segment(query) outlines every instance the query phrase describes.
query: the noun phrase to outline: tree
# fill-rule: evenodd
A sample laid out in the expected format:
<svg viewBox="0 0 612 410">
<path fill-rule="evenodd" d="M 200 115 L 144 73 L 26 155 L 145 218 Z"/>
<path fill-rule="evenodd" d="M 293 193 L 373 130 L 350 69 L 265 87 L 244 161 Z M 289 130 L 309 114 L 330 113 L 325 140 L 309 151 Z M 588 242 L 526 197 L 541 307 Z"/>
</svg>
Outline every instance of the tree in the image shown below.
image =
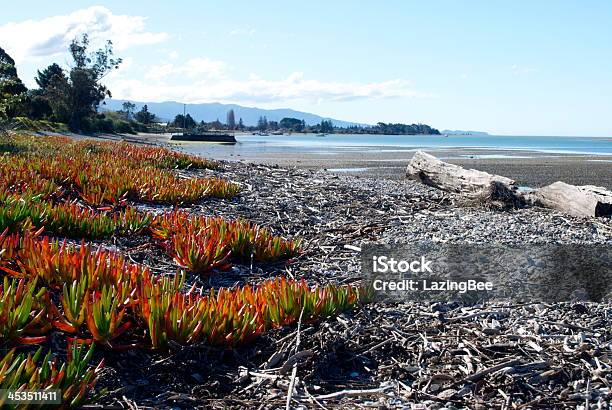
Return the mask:
<svg viewBox="0 0 612 410">
<path fill-rule="evenodd" d="M 51 78 L 49 84 L 44 91 L 44 97 L 51 108 L 53 119 L 58 122 L 68 123 L 71 117 L 72 97 L 72 86 L 68 77 L 64 75 L 56 75 Z"/>
<path fill-rule="evenodd" d="M 333 124 L 331 120 L 322 120 L 319 127 L 321 133 L 329 133 L 333 132 Z"/>
<path fill-rule="evenodd" d="M 236 128 L 235 115 L 233 109 L 230 109 L 227 114 L 227 125 L 229 130 L 233 130 Z"/>
<path fill-rule="evenodd" d="M 188 129 L 192 129 L 196 127 L 197 125 L 196 121 L 188 114 L 184 117 L 183 114 L 178 114 L 179 115 L 176 115 L 174 121 L 173 119 L 172 125 L 176 127 Z"/>
<path fill-rule="evenodd" d="M 299 132 L 303 130 L 305 126 L 305 123 L 301 120 L 294 118 L 284 117 L 280 122 L 280 127 L 288 130 L 295 131 Z"/>
<path fill-rule="evenodd" d="M 196 121 L 189 115 L 191 114 L 187 114 L 185 120 L 185 127 L 188 129 L 192 129 L 196 127 L 197 125 Z"/>
<path fill-rule="evenodd" d="M 42 71 L 38 70 L 35 80 L 40 90 L 43 92 L 50 86 L 53 80 L 53 77 L 57 76 L 61 77 L 65 77 L 64 71 L 57 63 L 53 63 L 46 68 Z"/>
<path fill-rule="evenodd" d="M 266 117 L 265 116 L 261 116 L 258 121 L 258 123 L 257 128 L 261 131 L 265 131 L 268 127 L 268 122 Z"/>
<path fill-rule="evenodd" d="M 210 125 L 210 129 L 217 130 L 219 130 L 223 128 L 223 126 L 221 123 L 218 118 L 216 120 L 211 122 Z"/>
<path fill-rule="evenodd" d="M 36 119 L 50 118 L 60 122 L 68 122 L 68 108 L 70 105 L 68 98 L 70 92 L 68 80 L 64 71 L 58 64 L 54 63 L 43 70 L 38 70 L 35 80 L 39 88 L 29 92 L 29 116 Z M 61 89 L 62 95 L 56 95 Z M 50 100 L 53 95 L 54 101 Z M 52 89 L 57 86 L 59 89 Z"/>
<path fill-rule="evenodd" d="M 424 124 L 410 124 L 412 125 L 398 123 L 394 124 L 388 124 L 380 122 L 375 126 L 373 127 L 371 131 L 378 134 L 399 135 L 429 134 L 439 134 L 439 131 L 436 129 Z"/>
<path fill-rule="evenodd" d="M 104 47 L 93 52 L 88 52 L 89 44 L 89 37 L 85 33 L 80 40 L 76 39 L 71 42 L 69 49 L 73 61 L 68 77 L 66 81 L 54 75 L 47 89 L 49 93 L 56 101 L 49 100 L 51 106 L 64 108 L 67 102 L 67 122 L 72 130 L 81 130 L 84 119 L 88 117 L 92 118 L 97 111 L 99 104 L 107 97 L 112 97 L 107 87 L 102 84 L 101 80 L 110 72 L 118 67 L 122 60 L 121 58 L 113 59 L 112 41 L 107 41 Z M 54 115 L 59 114 L 54 109 Z"/>
<path fill-rule="evenodd" d="M 123 112 L 125 112 L 126 117 L 126 121 L 127 119 L 129 121 L 131 116 L 133 115 L 135 108 L 136 110 L 136 105 L 133 103 L 129 101 L 125 101 L 127 102 L 123 102 L 122 105 Z"/>
<path fill-rule="evenodd" d="M 18 76 L 14 60 L 0 47 L 0 116 L 6 119 L 14 117 L 24 110 L 23 104 L 25 100 L 27 89 Z"/>
<path fill-rule="evenodd" d="M 145 104 L 140 111 L 135 114 L 135 120 L 143 124 L 147 125 L 155 121 L 155 115 L 149 112 L 148 108 L 149 107 Z"/>
</svg>

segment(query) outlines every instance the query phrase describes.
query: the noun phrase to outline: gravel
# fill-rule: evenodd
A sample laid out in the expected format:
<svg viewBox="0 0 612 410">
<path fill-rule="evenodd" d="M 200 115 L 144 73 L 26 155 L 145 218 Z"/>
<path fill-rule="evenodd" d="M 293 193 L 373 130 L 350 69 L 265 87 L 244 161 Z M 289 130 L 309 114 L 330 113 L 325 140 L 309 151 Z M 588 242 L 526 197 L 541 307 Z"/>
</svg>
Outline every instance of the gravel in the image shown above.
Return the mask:
<svg viewBox="0 0 612 410">
<path fill-rule="evenodd" d="M 100 403 L 122 407 L 179 408 L 283 408 L 290 394 L 292 408 L 406 407 L 419 402 L 426 408 L 575 408 L 579 406 L 607 409 L 612 398 L 612 362 L 611 303 L 530 303 L 514 305 L 509 302 L 463 305 L 459 303 L 425 304 L 409 302 L 375 302 L 330 320 L 269 332 L 251 345 L 229 351 L 204 345 L 174 348 L 170 356 L 130 351 L 112 356 L 101 384 L 111 391 Z M 185 176 L 215 174 L 242 184 L 242 193 L 234 200 L 207 200 L 190 208 L 193 213 L 250 219 L 284 236 L 303 239 L 305 253 L 288 265 L 236 266 L 232 272 L 217 275 L 199 284 L 206 288 L 256 282 L 270 276 L 282 275 L 305 279 L 312 283 L 355 282 L 361 273 L 358 249 L 367 243 L 397 244 L 419 241 L 522 244 L 531 243 L 612 244 L 612 224 L 610 219 L 581 219 L 542 209 L 496 209 L 486 204 L 468 203 L 456 196 L 414 182 L 340 176 L 320 171 L 226 162 L 220 171 L 185 171 Z M 160 255 L 144 256 L 135 251 L 131 256 L 166 271 L 171 264 Z"/>
</svg>

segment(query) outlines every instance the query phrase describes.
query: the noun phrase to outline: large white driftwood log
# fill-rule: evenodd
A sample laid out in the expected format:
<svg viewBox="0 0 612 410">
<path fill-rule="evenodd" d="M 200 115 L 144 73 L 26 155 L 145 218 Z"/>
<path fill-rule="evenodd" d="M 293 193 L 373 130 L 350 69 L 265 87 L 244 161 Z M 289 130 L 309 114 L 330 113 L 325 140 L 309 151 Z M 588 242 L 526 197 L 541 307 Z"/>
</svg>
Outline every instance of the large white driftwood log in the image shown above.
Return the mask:
<svg viewBox="0 0 612 410">
<path fill-rule="evenodd" d="M 601 187 L 591 186 L 575 186 L 559 181 L 547 186 L 546 186 L 526 195 L 525 197 L 527 201 L 535 205 L 553 209 L 575 216 L 590 217 L 596 217 L 612 215 L 612 192 Z"/>
<path fill-rule="evenodd" d="M 446 191 L 458 193 L 467 197 L 476 198 L 490 197 L 492 199 L 516 200 L 518 188 L 514 180 L 506 177 L 490 174 L 482 171 L 471 169 L 466 169 L 460 166 L 444 162 L 431 155 L 421 151 L 417 151 L 407 166 L 406 175 L 409 179 L 417 180 L 423 183 Z"/>
</svg>

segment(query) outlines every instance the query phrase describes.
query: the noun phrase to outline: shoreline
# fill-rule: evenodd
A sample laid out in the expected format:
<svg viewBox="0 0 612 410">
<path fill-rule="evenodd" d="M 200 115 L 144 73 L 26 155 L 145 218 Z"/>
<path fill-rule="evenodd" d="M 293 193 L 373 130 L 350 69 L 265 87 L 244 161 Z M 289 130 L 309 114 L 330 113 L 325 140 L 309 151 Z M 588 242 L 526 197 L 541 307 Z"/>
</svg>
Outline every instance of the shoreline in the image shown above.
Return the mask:
<svg viewBox="0 0 612 410">
<path fill-rule="evenodd" d="M 311 149 L 278 147 L 244 146 L 236 147 L 210 143 L 189 144 L 170 141 L 163 134 L 139 134 L 128 138 L 132 142 L 155 143 L 210 158 L 235 162 L 252 163 L 316 170 L 326 170 L 341 175 L 350 175 L 380 179 L 403 180 L 405 175 L 405 168 L 413 154 L 418 149 L 383 146 L 362 147 L 340 151 L 325 151 L 321 149 Z M 535 188 L 547 185 L 560 180 L 573 185 L 594 185 L 612 189 L 612 155 L 595 155 L 560 153 L 548 153 L 528 150 L 476 148 L 460 148 L 442 149 L 422 149 L 445 161 L 458 165 L 512 178 L 517 181 L 518 185 Z"/>
<path fill-rule="evenodd" d="M 95 403 L 116 407 L 126 403 L 155 408 L 177 407 L 190 408 L 203 404 L 221 408 L 279 407 L 285 403 L 293 365 L 297 363 L 296 403 L 306 406 L 311 404 L 307 391 L 327 408 L 367 406 L 372 403 L 372 395 L 347 396 L 339 393 L 348 388 L 374 391 L 379 405 L 392 407 L 426 403 L 427 407 L 471 406 L 478 401 L 486 407 L 502 407 L 508 398 L 502 391 L 511 391 L 526 404 L 536 400 L 549 407 L 578 405 L 587 394 L 594 400 L 610 401 L 612 393 L 586 360 L 559 347 L 567 347 L 603 361 L 612 336 L 608 330 L 611 301 L 597 303 L 584 301 L 549 303 L 506 301 L 490 301 L 474 304 L 453 300 L 441 303 L 421 303 L 411 299 L 396 301 L 375 301 L 325 320 L 303 323 L 303 327 L 287 326 L 265 332 L 251 343 L 230 350 L 205 343 L 171 346 L 170 355 L 142 350 L 97 352 L 97 358 L 105 357 L 106 368 L 97 386 L 111 392 Z M 240 185 L 241 191 L 233 199 L 207 198 L 181 208 L 194 215 L 244 219 L 270 229 L 273 234 L 291 239 L 302 238 L 304 253 L 287 263 L 235 264 L 229 271 L 215 272 L 210 276 L 189 275 L 188 289 L 193 284 L 199 291 L 256 284 L 276 276 L 305 280 L 309 284 L 356 284 L 362 277 L 360 249 L 369 242 L 392 246 L 423 241 L 436 243 L 459 242 L 479 244 L 589 244 L 612 245 L 612 227 L 608 218 L 578 218 L 536 207 L 502 210 L 464 201 L 461 197 L 409 180 L 362 177 L 299 168 L 221 160 L 219 168 L 176 171 L 183 177 L 219 177 Z M 149 245 L 149 239 L 127 237 L 97 243 L 128 254 L 130 260 L 150 267 L 157 274 L 173 274 L 178 269 L 170 257 Z M 482 374 L 482 370 L 507 362 L 513 373 Z M 155 212 L 170 210 L 172 206 L 135 203 L 139 210 Z M 299 331 L 300 352 L 292 351 Z M 483 382 L 478 390 L 472 387 L 475 380 Z M 466 369 L 463 357 L 473 360 Z M 556 372 L 561 365 L 566 371 L 562 375 Z M 582 382 L 591 379 L 589 387 Z"/>
</svg>

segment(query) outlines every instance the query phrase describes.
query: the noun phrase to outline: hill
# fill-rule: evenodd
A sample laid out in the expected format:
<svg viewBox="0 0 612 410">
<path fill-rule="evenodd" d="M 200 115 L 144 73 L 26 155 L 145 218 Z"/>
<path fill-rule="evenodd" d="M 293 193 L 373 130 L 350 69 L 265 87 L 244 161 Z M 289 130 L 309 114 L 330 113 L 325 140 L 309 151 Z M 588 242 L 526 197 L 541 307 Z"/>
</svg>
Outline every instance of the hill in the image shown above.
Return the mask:
<svg viewBox="0 0 612 410">
<path fill-rule="evenodd" d="M 209 103 L 200 103 L 196 104 L 186 104 L 186 110 L 197 122 L 201 121 L 210 122 L 218 119 L 225 123 L 227 112 L 233 108 L 237 122 L 241 117 L 245 125 L 250 126 L 256 125 L 260 117 L 265 116 L 268 121 L 279 121 L 283 118 L 287 117 L 300 119 L 305 121 L 307 125 L 319 124 L 323 120 L 331 120 L 335 126 L 343 127 L 352 126 L 362 126 L 367 124 L 354 123 L 321 116 L 314 114 L 288 109 L 263 109 L 255 107 L 247 107 L 235 104 Z M 178 114 L 183 114 L 183 104 L 178 102 L 171 101 L 165 102 L 140 102 L 132 101 L 136 106 L 136 110 L 140 110 L 143 105 L 147 104 L 149 111 L 153 113 L 159 118 L 164 121 L 170 121 Z M 121 110 L 122 104 L 126 100 L 110 99 L 106 99 L 104 105 L 100 106 L 101 110 L 114 111 Z"/>
</svg>

